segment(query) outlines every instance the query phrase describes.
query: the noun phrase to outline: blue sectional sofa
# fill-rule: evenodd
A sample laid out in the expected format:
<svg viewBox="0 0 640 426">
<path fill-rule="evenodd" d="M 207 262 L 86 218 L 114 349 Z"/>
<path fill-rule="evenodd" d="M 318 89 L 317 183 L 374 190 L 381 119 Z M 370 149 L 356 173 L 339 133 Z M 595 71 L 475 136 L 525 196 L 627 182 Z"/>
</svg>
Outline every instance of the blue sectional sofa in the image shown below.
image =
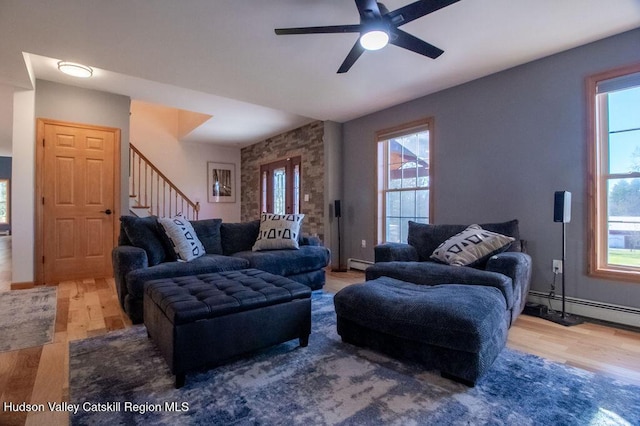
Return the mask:
<svg viewBox="0 0 640 426">
<path fill-rule="evenodd" d="M 118 246 L 112 251 L 112 258 L 116 288 L 121 306 L 135 324 L 143 321 L 143 305 L 144 283 L 155 279 L 204 274 L 253 268 L 282 276 L 306 285 L 313 290 L 321 289 L 325 282 L 325 267 L 329 264 L 330 256 L 329 250 L 321 245 L 319 239 L 311 237 L 302 237 L 298 239 L 299 249 L 290 249 L 259 251 L 251 251 L 260 230 L 260 220 L 242 223 L 223 223 L 221 219 L 211 219 L 190 221 L 205 249 L 206 255 L 187 262 L 177 260 L 168 240 L 164 237 L 155 216 L 140 218 L 124 215 L 121 219 L 121 229 Z"/>
</svg>

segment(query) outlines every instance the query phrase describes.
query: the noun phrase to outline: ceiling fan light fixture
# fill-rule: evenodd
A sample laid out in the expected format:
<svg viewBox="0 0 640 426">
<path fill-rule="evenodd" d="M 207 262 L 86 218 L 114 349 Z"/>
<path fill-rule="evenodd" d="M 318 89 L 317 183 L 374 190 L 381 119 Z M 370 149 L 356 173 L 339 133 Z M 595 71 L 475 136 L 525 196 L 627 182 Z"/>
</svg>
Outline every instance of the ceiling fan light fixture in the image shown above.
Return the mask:
<svg viewBox="0 0 640 426">
<path fill-rule="evenodd" d="M 76 63 L 65 61 L 59 61 L 57 65 L 59 70 L 64 73 L 71 76 L 82 78 L 87 78 L 91 77 L 93 73 L 93 69 L 91 67 Z"/>
<path fill-rule="evenodd" d="M 362 34 L 359 41 L 362 47 L 367 50 L 377 50 L 381 49 L 387 45 L 389 41 L 389 36 L 387 32 L 383 30 L 379 29 L 373 29 Z"/>
</svg>

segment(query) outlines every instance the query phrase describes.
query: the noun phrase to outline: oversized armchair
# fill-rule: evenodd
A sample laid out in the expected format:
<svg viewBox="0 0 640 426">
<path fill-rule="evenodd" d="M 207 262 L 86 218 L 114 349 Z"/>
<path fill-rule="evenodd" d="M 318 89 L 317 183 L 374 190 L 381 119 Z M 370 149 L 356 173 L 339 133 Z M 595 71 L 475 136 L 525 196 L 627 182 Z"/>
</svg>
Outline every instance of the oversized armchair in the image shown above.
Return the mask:
<svg viewBox="0 0 640 426">
<path fill-rule="evenodd" d="M 373 280 L 384 276 L 420 285 L 464 284 L 495 287 L 500 290 L 505 300 L 507 308 L 505 316 L 510 327 L 524 308 L 531 281 L 531 257 L 524 252 L 525 244 L 520 238 L 517 219 L 508 222 L 479 224 L 483 230 L 509 237 L 511 244 L 504 245 L 471 262 L 468 266 L 459 266 L 461 262 L 454 260 L 451 264 L 433 259 L 435 251 L 441 252 L 445 249 L 452 253 L 466 249 L 462 246 L 475 245 L 475 241 L 465 241 L 461 244 L 451 246 L 451 241 L 468 229 L 469 225 L 437 225 L 409 222 L 408 243 L 385 243 L 375 247 L 375 264 L 366 269 L 366 280 Z"/>
</svg>

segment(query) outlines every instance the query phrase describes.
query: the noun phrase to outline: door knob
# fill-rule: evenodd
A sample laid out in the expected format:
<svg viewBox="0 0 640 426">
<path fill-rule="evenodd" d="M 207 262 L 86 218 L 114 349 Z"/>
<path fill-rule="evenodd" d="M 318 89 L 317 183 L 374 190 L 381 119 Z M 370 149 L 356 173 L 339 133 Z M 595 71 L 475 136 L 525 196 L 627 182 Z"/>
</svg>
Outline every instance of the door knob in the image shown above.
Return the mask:
<svg viewBox="0 0 640 426">
<path fill-rule="evenodd" d="M 105 213 L 107 215 L 111 215 L 112 213 L 113 212 L 109 209 L 104 210 L 106 211 L 100 211 L 101 213 Z"/>
</svg>

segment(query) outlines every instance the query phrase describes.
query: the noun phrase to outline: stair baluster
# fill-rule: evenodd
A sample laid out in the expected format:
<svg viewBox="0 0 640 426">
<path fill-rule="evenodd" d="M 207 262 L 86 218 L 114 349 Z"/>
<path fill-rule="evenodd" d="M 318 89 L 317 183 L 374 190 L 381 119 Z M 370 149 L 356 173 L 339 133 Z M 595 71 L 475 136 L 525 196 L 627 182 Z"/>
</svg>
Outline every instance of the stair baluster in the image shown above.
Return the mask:
<svg viewBox="0 0 640 426">
<path fill-rule="evenodd" d="M 131 184 L 131 197 L 133 204 L 130 208 L 135 215 L 143 216 L 154 214 L 159 217 L 175 216 L 179 213 L 191 220 L 197 220 L 200 208 L 199 202 L 193 202 L 132 144 L 130 144 L 129 163 L 129 173 Z M 144 173 L 141 171 L 144 166 Z"/>
</svg>

